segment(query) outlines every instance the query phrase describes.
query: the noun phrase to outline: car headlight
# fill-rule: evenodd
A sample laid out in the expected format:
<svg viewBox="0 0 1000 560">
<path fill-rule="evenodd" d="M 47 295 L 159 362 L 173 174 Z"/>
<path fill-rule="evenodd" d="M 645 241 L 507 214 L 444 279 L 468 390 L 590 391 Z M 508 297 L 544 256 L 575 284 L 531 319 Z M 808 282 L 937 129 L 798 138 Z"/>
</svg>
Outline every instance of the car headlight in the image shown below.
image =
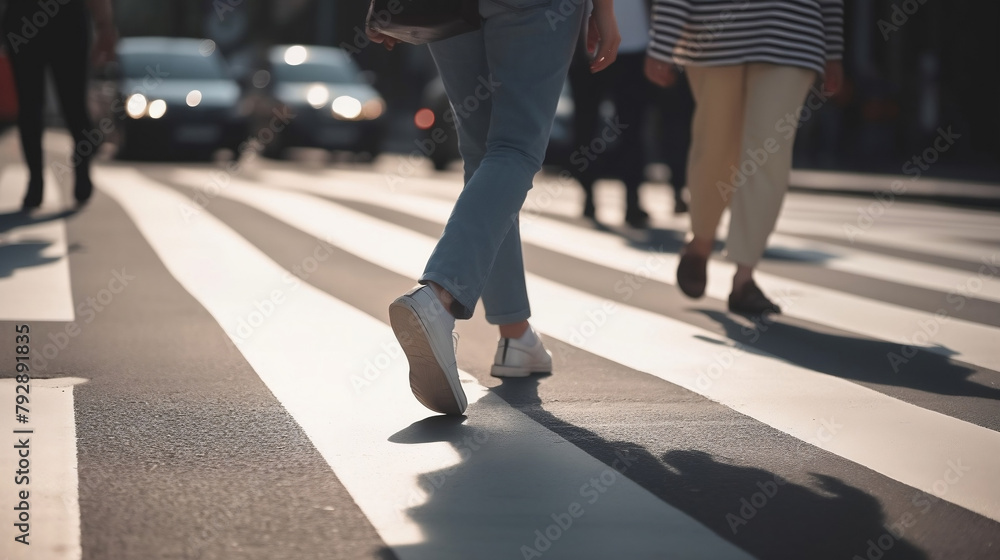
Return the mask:
<svg viewBox="0 0 1000 560">
<path fill-rule="evenodd" d="M 138 119 L 145 116 L 148 104 L 147 100 L 144 95 L 137 93 L 129 96 L 126 101 L 126 111 L 129 116 L 134 119 Z"/>
<path fill-rule="evenodd" d="M 136 93 L 127 97 L 125 105 L 126 112 L 132 119 L 140 119 L 147 116 L 153 119 L 158 119 L 164 116 L 168 107 L 164 100 L 158 99 L 150 101 L 142 94 Z"/>
<path fill-rule="evenodd" d="M 162 117 L 165 113 L 167 109 L 167 105 L 165 101 L 161 99 L 150 101 L 147 111 L 148 116 L 153 119 L 158 119 Z"/>
<path fill-rule="evenodd" d="M 362 114 L 363 108 L 362 103 L 357 99 L 353 97 L 344 95 L 336 98 L 333 102 L 331 108 L 334 117 L 344 120 L 356 120 Z"/>
<path fill-rule="evenodd" d="M 318 109 L 324 106 L 329 99 L 330 95 L 329 89 L 320 84 L 312 85 L 307 92 L 307 101 L 313 108 Z"/>
</svg>

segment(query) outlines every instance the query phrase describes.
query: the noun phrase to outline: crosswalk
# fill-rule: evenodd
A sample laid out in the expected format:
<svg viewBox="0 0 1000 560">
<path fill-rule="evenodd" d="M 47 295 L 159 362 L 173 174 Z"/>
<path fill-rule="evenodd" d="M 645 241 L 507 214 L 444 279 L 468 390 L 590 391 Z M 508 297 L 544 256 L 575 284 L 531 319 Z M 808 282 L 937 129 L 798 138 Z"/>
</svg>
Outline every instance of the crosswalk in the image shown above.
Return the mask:
<svg viewBox="0 0 1000 560">
<path fill-rule="evenodd" d="M 0 552 L 10 558 L 817 558 L 990 558 L 1000 545 L 1000 354 L 995 350 L 1000 330 L 999 221 L 992 213 L 897 202 L 854 241 L 843 233 L 868 200 L 822 195 L 791 195 L 757 282 L 787 310 L 777 321 L 753 322 L 724 312 L 732 265 L 712 260 L 706 300 L 686 301 L 673 284 L 684 219 L 661 213 L 649 233 L 577 220 L 578 192 L 556 178 L 540 176 L 521 217 L 534 325 L 555 355 L 553 376 L 503 383 L 488 376 L 496 334 L 480 317 L 459 325 L 459 368 L 470 405 L 465 419 L 432 418 L 408 393 L 405 361 L 387 323 L 387 303 L 418 277 L 461 187 L 456 173 L 395 175 L 391 163 L 352 169 L 301 168 L 260 162 L 236 171 L 204 165 L 99 165 L 94 174 L 99 193 L 84 213 L 61 213 L 63 202 L 52 196 L 37 223 L 7 214 L 0 225 L 0 255 L 29 243 L 46 243 L 39 260 L 8 259 L 10 272 L 0 276 L 0 323 L 32 325 L 38 391 L 62 390 L 62 403 L 34 412 L 41 469 L 38 501 L 31 501 L 32 546 L 15 543 L 12 522 L 0 532 Z M 0 168 L 0 203 L 10 212 L 24 170 L 11 164 Z M 609 184 L 599 188 L 604 221 L 614 224 L 622 207 Z M 18 504 L 12 477 L 0 486 L 0 512 Z M 650 188 L 646 204 L 669 209 L 666 194 Z M 13 338 L 0 357 L 14 363 Z M 9 434 L 18 427 L 13 418 L 3 420 Z M 0 395 L 14 400 L 13 382 Z M 17 462 L 9 451 L 0 464 Z"/>
</svg>

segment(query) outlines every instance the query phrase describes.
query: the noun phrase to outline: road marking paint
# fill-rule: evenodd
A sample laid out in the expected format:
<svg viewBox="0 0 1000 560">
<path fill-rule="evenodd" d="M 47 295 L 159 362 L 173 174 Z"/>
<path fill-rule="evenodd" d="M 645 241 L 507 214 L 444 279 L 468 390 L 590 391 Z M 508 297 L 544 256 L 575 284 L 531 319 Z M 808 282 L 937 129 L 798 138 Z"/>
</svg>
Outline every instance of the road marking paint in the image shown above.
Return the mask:
<svg viewBox="0 0 1000 560">
<path fill-rule="evenodd" d="M 118 201 L 176 279 L 217 320 L 269 388 L 300 425 L 383 538 L 401 559 L 474 558 L 513 558 L 537 541 L 536 530 L 544 531 L 574 503 L 583 506 L 586 514 L 576 518 L 544 555 L 551 558 L 612 557 L 655 557 L 668 549 L 685 558 L 744 558 L 748 555 L 628 479 L 608 472 L 608 467 L 509 406 L 464 372 L 461 377 L 470 402 L 469 425 L 418 429 L 413 424 L 430 416 L 411 395 L 406 383 L 407 367 L 388 326 L 292 276 L 208 212 L 185 220 L 181 210 L 191 200 L 130 170 L 100 169 L 101 189 Z M 616 480 L 592 505 L 582 492 L 595 476 Z M 372 381 L 356 391 L 351 381 L 365 377 L 369 363 L 377 368 Z M 463 444 L 462 435 L 486 437 L 477 450 Z M 451 442 L 436 441 L 433 434 L 450 433 Z M 238 331 L 243 319 L 252 330 Z"/>
<path fill-rule="evenodd" d="M 8 231 L 0 231 L 0 320 L 45 321 L 71 321 L 75 319 L 70 278 L 66 229 L 64 218 L 47 221 L 44 219 L 63 210 L 61 196 L 54 177 L 49 172 L 46 177 L 47 186 L 42 207 L 33 216 L 33 220 L 18 216 L 9 216 L 4 220 L 16 225 Z M 8 214 L 18 212 L 28 178 L 28 170 L 19 166 L 6 166 L 0 176 L 0 213 Z"/>
<path fill-rule="evenodd" d="M 30 380 L 28 398 L 29 424 L 17 423 L 12 405 L 7 414 L 0 415 L 0 433 L 4 437 L 0 453 L 1 474 L 0 478 L 0 511 L 5 512 L 0 522 L 0 553 L 4 558 L 32 560 L 77 560 L 82 556 L 76 436 L 73 387 L 87 381 L 79 378 L 39 378 Z M 20 512 L 13 509 L 21 505 L 21 491 L 27 491 L 28 519 L 27 546 L 13 540 L 23 532 L 16 525 Z M 0 379 L 0 397 L 7 403 L 13 403 L 16 395 L 15 379 Z M 21 452 L 26 453 L 27 468 L 19 464 Z M 27 480 L 19 479 L 18 470 L 26 470 Z M 32 430 L 33 433 L 15 433 L 14 430 Z"/>
</svg>

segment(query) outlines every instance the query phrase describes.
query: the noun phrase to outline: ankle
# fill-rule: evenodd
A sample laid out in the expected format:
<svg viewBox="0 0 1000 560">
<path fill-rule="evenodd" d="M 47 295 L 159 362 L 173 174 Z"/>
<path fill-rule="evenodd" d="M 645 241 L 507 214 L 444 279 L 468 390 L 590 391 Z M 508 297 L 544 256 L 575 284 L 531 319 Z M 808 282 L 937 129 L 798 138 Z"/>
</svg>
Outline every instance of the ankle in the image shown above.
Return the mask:
<svg viewBox="0 0 1000 560">
<path fill-rule="evenodd" d="M 739 265 L 733 279 L 733 293 L 743 289 L 748 283 L 752 282 L 753 268 L 743 265 Z"/>
<path fill-rule="evenodd" d="M 453 315 L 451 310 L 454 298 L 450 293 L 438 284 L 430 281 L 428 283 L 437 296 L 442 305 L 449 314 Z"/>
<path fill-rule="evenodd" d="M 530 329 L 530 324 L 526 321 L 521 321 L 521 322 L 503 325 L 499 325 L 500 338 L 507 338 L 518 339 L 525 335 Z"/>
<path fill-rule="evenodd" d="M 691 254 L 708 257 L 711 253 L 714 245 L 714 239 L 708 238 L 703 238 L 695 236 L 689 241 L 685 247 L 685 251 Z"/>
</svg>

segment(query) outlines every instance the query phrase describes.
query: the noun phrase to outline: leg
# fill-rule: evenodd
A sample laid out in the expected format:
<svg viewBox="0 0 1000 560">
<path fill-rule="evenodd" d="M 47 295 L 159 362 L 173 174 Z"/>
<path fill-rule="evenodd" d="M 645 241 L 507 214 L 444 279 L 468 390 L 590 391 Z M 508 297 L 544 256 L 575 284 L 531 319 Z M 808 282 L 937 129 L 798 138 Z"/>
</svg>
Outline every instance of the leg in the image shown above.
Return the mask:
<svg viewBox="0 0 1000 560">
<path fill-rule="evenodd" d="M 99 145 L 100 139 L 94 131 L 87 107 L 87 80 L 89 31 L 89 24 L 80 3 L 72 3 L 65 6 L 52 22 L 54 33 L 58 33 L 59 39 L 58 44 L 53 43 L 50 61 L 55 84 L 65 122 L 74 140 L 74 148 L 71 162 L 74 167 L 75 183 L 74 193 L 77 200 L 83 202 L 91 197 L 92 187 L 89 171 L 90 162 Z"/>
<path fill-rule="evenodd" d="M 795 67 L 766 64 L 750 64 L 747 73 L 747 93 L 742 140 L 742 160 L 739 167 L 755 171 L 747 174 L 746 183 L 735 191 L 731 205 L 731 220 L 727 242 L 727 258 L 735 263 L 752 268 L 756 266 L 764 251 L 768 237 L 774 229 L 787 188 L 797 121 L 789 121 L 789 115 L 796 115 L 816 77 L 815 72 Z M 789 122 L 777 132 L 775 127 L 778 122 Z"/>
<path fill-rule="evenodd" d="M 739 168 L 748 170 L 746 184 L 735 192 L 731 205 L 731 217 L 727 246 L 727 258 L 738 265 L 728 306 L 732 311 L 756 314 L 768 312 L 780 313 L 780 307 L 769 300 L 752 281 L 753 272 L 765 249 L 768 237 L 774 229 L 788 185 L 797 120 L 787 115 L 796 115 L 817 75 L 813 71 L 794 67 L 765 64 L 750 64 L 747 73 L 747 93 L 742 142 L 743 159 Z M 787 126 L 776 128 L 778 122 L 787 122 Z"/>
<path fill-rule="evenodd" d="M 590 73 L 589 64 L 582 48 L 578 47 L 568 74 L 574 105 L 573 131 L 574 143 L 574 151 L 589 146 L 595 136 L 598 110 L 601 101 L 604 96 L 603 89 L 605 82 L 600 74 Z M 575 156 L 571 155 L 568 163 L 569 169 L 584 190 L 584 199 L 583 216 L 589 218 L 594 218 L 596 214 L 593 192 L 595 177 L 593 163 L 579 152 Z M 614 69 L 613 65 L 604 72 Z"/>
<path fill-rule="evenodd" d="M 687 175 L 687 160 L 691 144 L 691 126 L 694 109 L 694 104 L 686 73 L 681 73 L 676 84 L 660 93 L 660 103 L 663 133 L 663 157 L 671 172 L 671 185 L 674 191 L 675 213 L 687 212 L 687 204 L 683 198 L 683 189 L 688 184 Z"/>
<path fill-rule="evenodd" d="M 464 162 L 466 185 L 478 169 L 485 154 L 492 110 L 492 96 L 487 96 L 479 80 L 469 80 L 468 76 L 490 76 L 482 33 L 471 33 L 429 45 L 444 82 L 458 124 L 459 146 Z M 489 323 L 500 325 L 502 336 L 510 338 L 512 332 L 516 333 L 515 338 L 521 336 L 527 328 L 526 318 L 530 315 L 524 278 L 519 234 L 516 223 L 510 229 L 500 245 L 495 262 L 510 263 L 507 267 L 493 266 L 482 293 L 483 302 Z M 452 299 L 445 289 L 441 299 L 450 307 Z M 471 74 L 469 68 L 476 69 Z"/>
<path fill-rule="evenodd" d="M 640 188 L 645 179 L 645 170 L 646 160 L 642 134 L 642 126 L 644 122 L 649 99 L 647 81 L 643 74 L 645 53 L 630 53 L 619 55 L 613 66 L 618 68 L 612 87 L 612 94 L 621 130 L 613 152 L 609 154 L 612 159 L 617 177 L 623 182 L 626 190 L 626 222 L 635 227 L 646 227 L 649 215 L 641 208 L 639 196 Z M 615 123 L 611 131 L 619 124 Z"/>
<path fill-rule="evenodd" d="M 563 85 L 582 18 L 582 12 L 550 27 L 543 4 L 507 1 L 515 5 L 535 5 L 530 8 L 506 8 L 488 2 L 494 9 L 484 11 L 483 35 L 488 73 L 476 75 L 477 68 L 467 68 L 454 79 L 462 79 L 475 91 L 492 99 L 492 110 L 485 154 L 457 201 L 453 212 L 421 278 L 422 283 L 433 282 L 444 288 L 455 300 L 452 310 L 457 318 L 470 318 L 494 268 L 510 274 L 523 274 L 519 242 L 516 251 L 499 251 L 517 218 L 534 175 L 540 170 L 560 91 Z M 519 306 L 513 301 L 498 306 L 507 310 Z M 523 312 L 527 314 L 527 299 L 523 302 Z"/>
<path fill-rule="evenodd" d="M 485 155 L 492 110 L 492 96 L 488 96 L 479 81 L 468 76 L 490 76 L 481 31 L 430 44 L 430 49 L 444 83 L 458 125 L 459 147 L 464 163 L 466 186 L 478 169 Z M 481 294 L 489 323 L 501 325 L 502 331 L 507 324 L 527 326 L 526 320 L 530 313 L 524 279 L 519 236 L 516 222 L 504 238 L 498 251 L 497 261 L 514 263 L 503 271 L 494 266 Z M 451 293 L 444 293 L 443 303 L 451 304 Z M 512 304 L 512 309 L 503 307 Z"/>
<path fill-rule="evenodd" d="M 492 96 L 485 92 L 474 76 L 489 76 L 482 31 L 476 31 L 429 44 L 429 48 L 450 101 L 458 135 L 458 143 L 464 166 L 464 183 L 467 184 L 479 166 L 486 151 L 486 142 L 492 109 Z"/>
<path fill-rule="evenodd" d="M 450 50 L 465 43 L 446 41 L 434 50 L 439 56 L 455 56 L 451 62 L 439 58 L 439 66 L 451 68 L 443 76 L 453 108 L 474 111 L 487 99 L 491 100 L 489 128 L 480 164 L 467 166 L 468 179 L 419 282 L 426 284 L 396 299 L 390 306 L 390 322 L 410 365 L 410 388 L 419 401 L 432 410 L 460 415 L 468 405 L 458 374 L 451 336 L 455 318 L 470 318 L 493 273 L 523 278 L 523 266 L 520 262 L 520 243 L 511 233 L 534 175 L 541 167 L 558 100 L 583 14 L 571 19 L 575 24 L 550 26 L 543 10 L 552 2 L 533 0 L 505 0 L 514 7 L 505 7 L 482 0 L 483 28 L 466 41 L 481 40 L 486 62 L 485 73 L 479 54 L 465 58 Z M 493 295 L 497 309 L 514 310 L 506 319 L 514 323 L 519 309 L 527 318 L 527 296 L 503 291 Z M 513 365 L 502 359 L 495 375 L 521 374 L 534 368 L 534 362 L 522 360 Z M 551 365 L 551 360 L 539 339 L 532 345 L 513 354 L 533 357 L 538 346 Z M 474 92 L 467 108 L 459 96 L 470 89 Z M 505 352 L 513 342 L 505 338 Z M 469 144 L 464 154 L 476 149 Z M 511 250 L 501 250 L 506 243 Z"/>
<path fill-rule="evenodd" d="M 30 41 L 16 43 L 12 42 L 13 34 L 6 31 L 15 29 L 20 18 L 31 13 L 30 9 L 24 14 L 18 8 L 24 7 L 35 8 L 35 4 L 15 2 L 9 6 L 4 18 L 3 32 L 7 50 L 10 56 L 18 99 L 18 115 L 17 122 L 22 149 L 30 176 L 28 190 L 24 200 L 25 208 L 37 207 L 41 204 L 43 192 L 43 162 L 42 147 L 45 61 L 41 40 Z"/>
<path fill-rule="evenodd" d="M 691 224 L 695 242 L 692 246 L 698 253 L 707 255 L 711 250 L 722 213 L 728 204 L 731 190 L 738 187 L 730 182 L 739 159 L 744 107 L 746 65 L 712 67 L 688 67 L 688 78 L 696 105 L 692 123 L 692 141 L 689 159 L 689 187 L 691 194 Z"/>
<path fill-rule="evenodd" d="M 721 215 L 729 201 L 732 185 L 728 182 L 738 160 L 743 117 L 746 65 L 711 67 L 688 67 L 688 78 L 696 104 L 692 127 L 692 141 L 689 163 L 691 201 L 690 209 L 693 237 L 682 250 L 677 272 L 678 285 L 684 294 L 693 298 L 702 297 L 707 283 L 707 262 L 713 247 L 716 232 Z"/>
</svg>

